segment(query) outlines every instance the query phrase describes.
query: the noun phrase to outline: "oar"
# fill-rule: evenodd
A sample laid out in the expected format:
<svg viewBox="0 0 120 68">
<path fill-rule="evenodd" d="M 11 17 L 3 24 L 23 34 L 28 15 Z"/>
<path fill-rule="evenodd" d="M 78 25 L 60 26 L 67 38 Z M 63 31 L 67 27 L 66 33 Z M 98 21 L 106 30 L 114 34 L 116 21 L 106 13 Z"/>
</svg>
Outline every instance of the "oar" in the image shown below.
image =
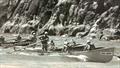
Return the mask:
<svg viewBox="0 0 120 68">
<path fill-rule="evenodd" d="M 120 56 L 116 56 L 119 58 L 120 58 Z"/>
<path fill-rule="evenodd" d="M 120 60 L 120 56 L 116 55 L 113 55 L 119 59 L 117 60 Z"/>
<path fill-rule="evenodd" d="M 120 56 L 116 55 L 113 56 L 115 56 L 119 58 L 120 58 Z"/>
</svg>

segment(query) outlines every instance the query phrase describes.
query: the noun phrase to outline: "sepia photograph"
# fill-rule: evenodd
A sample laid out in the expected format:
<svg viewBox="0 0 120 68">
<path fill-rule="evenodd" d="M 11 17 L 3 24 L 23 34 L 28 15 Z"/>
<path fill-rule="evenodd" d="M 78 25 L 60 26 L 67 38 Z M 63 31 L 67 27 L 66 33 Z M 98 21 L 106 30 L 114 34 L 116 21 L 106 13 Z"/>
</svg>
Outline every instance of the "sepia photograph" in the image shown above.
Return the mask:
<svg viewBox="0 0 120 68">
<path fill-rule="evenodd" d="M 120 68 L 120 0 L 0 0 L 0 68 Z"/>
</svg>

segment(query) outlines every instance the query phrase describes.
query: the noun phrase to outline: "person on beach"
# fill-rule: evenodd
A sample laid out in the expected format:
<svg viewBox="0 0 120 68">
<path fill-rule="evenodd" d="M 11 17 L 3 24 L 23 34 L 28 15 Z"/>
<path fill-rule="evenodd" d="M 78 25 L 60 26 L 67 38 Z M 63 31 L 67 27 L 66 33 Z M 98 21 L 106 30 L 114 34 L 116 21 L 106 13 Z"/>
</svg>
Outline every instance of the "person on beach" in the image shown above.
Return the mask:
<svg viewBox="0 0 120 68">
<path fill-rule="evenodd" d="M 42 44 L 42 48 L 43 52 L 47 52 L 48 50 L 48 40 L 49 42 L 48 32 L 44 32 L 44 35 L 39 38 L 40 39 Z"/>
<path fill-rule="evenodd" d="M 17 42 L 21 42 L 22 38 L 20 34 L 18 34 L 16 39 L 14 40 Z"/>
<path fill-rule="evenodd" d="M 0 36 L 0 47 L 2 42 L 3 44 L 5 42 L 5 38 L 2 36 Z"/>
<path fill-rule="evenodd" d="M 73 47 L 77 45 L 75 41 L 72 39 L 71 42 L 71 46 Z"/>
<path fill-rule="evenodd" d="M 102 30 L 100 33 L 99 40 L 101 40 L 104 35 Z"/>
</svg>

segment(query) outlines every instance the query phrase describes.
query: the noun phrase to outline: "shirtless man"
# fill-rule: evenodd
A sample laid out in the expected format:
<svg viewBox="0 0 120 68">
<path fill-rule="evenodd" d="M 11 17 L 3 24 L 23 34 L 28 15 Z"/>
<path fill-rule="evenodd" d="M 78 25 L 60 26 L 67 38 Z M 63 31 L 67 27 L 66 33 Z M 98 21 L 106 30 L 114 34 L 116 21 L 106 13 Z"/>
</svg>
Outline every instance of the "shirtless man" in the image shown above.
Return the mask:
<svg viewBox="0 0 120 68">
<path fill-rule="evenodd" d="M 44 32 L 44 36 L 43 34 L 39 39 L 40 39 L 42 44 L 42 48 L 43 52 L 47 52 L 48 50 L 48 40 L 49 42 L 48 32 Z"/>
</svg>

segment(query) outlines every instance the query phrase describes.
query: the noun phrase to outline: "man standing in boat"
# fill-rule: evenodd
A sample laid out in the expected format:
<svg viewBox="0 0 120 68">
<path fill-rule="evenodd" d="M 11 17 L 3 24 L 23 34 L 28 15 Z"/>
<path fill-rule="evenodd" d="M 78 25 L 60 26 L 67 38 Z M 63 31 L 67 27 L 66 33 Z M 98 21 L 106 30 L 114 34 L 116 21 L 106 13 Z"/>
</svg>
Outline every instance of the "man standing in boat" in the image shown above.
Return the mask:
<svg viewBox="0 0 120 68">
<path fill-rule="evenodd" d="M 65 40 L 63 50 L 63 52 L 67 52 L 68 51 L 68 47 L 69 43 L 67 40 Z"/>
<path fill-rule="evenodd" d="M 42 44 L 42 48 L 43 52 L 47 52 L 48 50 L 48 40 L 49 42 L 48 32 L 44 32 L 44 35 L 39 38 L 40 39 Z"/>
<path fill-rule="evenodd" d="M 32 31 L 30 36 L 28 37 L 30 38 L 25 41 L 29 43 L 29 46 L 27 47 L 31 47 L 35 48 L 36 46 L 37 39 L 36 34 L 34 31 Z"/>
<path fill-rule="evenodd" d="M 55 44 L 53 40 L 51 40 L 50 45 L 50 50 L 55 50 Z"/>
</svg>

